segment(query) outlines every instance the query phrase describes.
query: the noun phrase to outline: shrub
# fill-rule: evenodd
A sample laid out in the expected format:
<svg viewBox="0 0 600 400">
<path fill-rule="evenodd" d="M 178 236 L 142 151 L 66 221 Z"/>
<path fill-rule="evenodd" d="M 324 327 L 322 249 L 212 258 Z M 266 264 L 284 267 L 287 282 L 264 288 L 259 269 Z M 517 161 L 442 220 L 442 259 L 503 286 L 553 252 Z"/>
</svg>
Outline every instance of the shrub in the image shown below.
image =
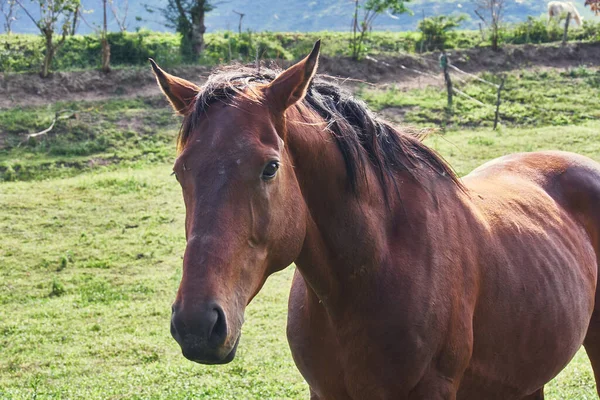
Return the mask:
<svg viewBox="0 0 600 400">
<path fill-rule="evenodd" d="M 456 32 L 453 31 L 459 27 L 461 23 L 467 19 L 467 15 L 449 16 L 442 15 L 433 17 L 426 18 L 419 22 L 418 27 L 418 31 L 421 32 L 421 38 L 417 45 L 420 49 L 422 42 L 425 51 L 438 50 L 443 50 L 447 47 L 447 43 L 456 37 Z"/>
<path fill-rule="evenodd" d="M 528 17 L 527 21 L 522 23 L 516 24 L 510 33 L 507 41 L 509 41 L 515 44 L 536 43 L 544 43 L 562 40 L 563 30 L 557 23 L 550 23 L 548 24 L 545 18 L 536 18 Z"/>
</svg>

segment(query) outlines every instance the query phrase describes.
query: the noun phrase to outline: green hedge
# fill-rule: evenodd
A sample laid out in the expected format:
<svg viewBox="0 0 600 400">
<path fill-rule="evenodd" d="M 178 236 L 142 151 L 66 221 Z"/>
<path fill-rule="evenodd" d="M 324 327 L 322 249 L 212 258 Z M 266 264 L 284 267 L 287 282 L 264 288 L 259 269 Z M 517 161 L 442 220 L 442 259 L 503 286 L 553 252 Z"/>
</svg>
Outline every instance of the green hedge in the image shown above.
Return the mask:
<svg viewBox="0 0 600 400">
<path fill-rule="evenodd" d="M 332 56 L 349 56 L 351 34 L 347 32 L 326 32 L 296 33 L 266 32 L 257 33 L 247 32 L 240 34 L 229 32 L 210 33 L 205 36 L 207 47 L 199 63 L 211 65 L 236 60 L 243 62 L 253 61 L 258 51 L 262 58 L 295 60 L 308 53 L 317 39 L 322 39 L 326 45 L 322 48 L 324 54 Z M 138 32 L 110 33 L 108 37 L 111 47 L 111 66 L 145 65 L 149 57 L 156 58 L 165 66 L 183 65 L 184 60 L 179 50 L 180 35 L 172 33 L 156 32 L 142 30 Z M 0 72 L 34 72 L 39 70 L 44 54 L 43 41 L 40 36 L 28 34 L 0 35 Z M 95 35 L 68 37 L 52 64 L 52 71 L 99 68 L 101 60 L 99 38 Z M 544 43 L 562 40 L 562 28 L 555 24 L 548 25 L 543 19 L 530 19 L 526 22 L 503 29 L 501 37 L 502 43 Z M 420 49 L 421 34 L 417 32 L 372 32 L 365 41 L 366 54 L 375 55 L 414 52 Z M 463 30 L 456 32 L 446 45 L 448 49 L 465 48 L 489 45 L 486 35 L 482 36 L 478 31 Z M 569 40 L 600 41 L 600 23 L 585 21 L 583 28 L 569 30 Z"/>
<path fill-rule="evenodd" d="M 563 39 L 564 27 L 555 22 L 548 24 L 546 18 L 536 18 L 529 17 L 528 21 L 515 25 L 512 29 L 503 31 L 502 40 L 507 43 L 520 44 L 532 43 L 536 44 L 560 41 Z M 568 40 L 585 41 L 600 41 L 600 23 L 595 23 L 584 19 L 582 28 L 570 29 L 568 33 Z"/>
<path fill-rule="evenodd" d="M 291 60 L 299 58 L 308 53 L 317 39 L 321 39 L 328 44 L 324 48 L 324 54 L 341 56 L 349 53 L 350 35 L 344 32 L 282 33 L 263 32 L 259 33 L 247 32 L 240 34 L 229 32 L 206 34 L 206 49 L 199 63 L 208 65 L 238 60 L 244 62 L 254 60 L 258 51 L 262 58 Z M 111 48 L 111 66 L 134 65 L 145 65 L 149 57 L 160 59 L 161 65 L 170 66 L 183 64 L 184 60 L 179 50 L 180 35 L 176 34 L 146 31 L 142 31 L 135 33 L 109 33 L 108 38 Z M 44 52 L 43 41 L 40 36 L 27 34 L 0 35 L 0 72 L 33 72 L 38 70 L 42 62 Z M 99 38 L 95 35 L 82 36 L 76 35 L 67 38 L 65 44 L 60 48 L 51 68 L 56 71 L 75 69 L 99 68 L 101 61 Z M 419 35 L 413 32 L 373 32 L 365 43 L 370 54 L 408 52 L 413 51 Z"/>
<path fill-rule="evenodd" d="M 181 64 L 182 60 L 179 51 L 179 36 L 175 34 L 144 31 L 134 33 L 109 33 L 108 38 L 111 45 L 111 62 L 112 66 L 129 65 L 139 65 L 147 62 L 148 57 L 160 58 L 165 65 Z M 44 42 L 40 36 L 28 34 L 15 34 L 11 35 L 1 34 L 0 39 L 0 71 L 19 72 L 38 71 L 42 62 L 44 51 Z M 83 35 L 69 36 L 53 61 L 52 70 L 99 68 L 101 61 L 101 48 L 99 38 L 94 35 L 84 36 Z"/>
</svg>

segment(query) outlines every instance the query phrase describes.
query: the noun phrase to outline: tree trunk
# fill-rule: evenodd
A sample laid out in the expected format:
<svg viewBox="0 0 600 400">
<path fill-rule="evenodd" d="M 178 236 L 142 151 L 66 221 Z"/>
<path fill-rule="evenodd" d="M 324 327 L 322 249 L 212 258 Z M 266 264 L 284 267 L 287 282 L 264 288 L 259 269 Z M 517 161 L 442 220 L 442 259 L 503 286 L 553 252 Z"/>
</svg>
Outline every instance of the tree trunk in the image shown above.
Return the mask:
<svg viewBox="0 0 600 400">
<path fill-rule="evenodd" d="M 42 67 L 41 75 L 42 79 L 48 77 L 50 68 L 54 55 L 55 49 L 53 43 L 52 33 L 48 34 L 46 32 L 45 37 L 45 43 L 46 51 Z"/>
<path fill-rule="evenodd" d="M 493 51 L 497 51 L 499 48 L 498 44 L 499 40 L 499 36 L 498 27 L 494 25 L 492 28 L 491 43 L 492 49 Z"/>
<path fill-rule="evenodd" d="M 198 0 L 196 5 L 192 9 L 191 18 L 192 16 L 191 44 L 191 48 L 194 56 L 198 58 L 204 49 L 205 45 L 204 38 L 203 36 L 206 30 L 205 23 L 205 4 L 206 0 Z"/>
<path fill-rule="evenodd" d="M 358 0 L 355 0 L 355 6 L 353 19 L 352 26 L 352 40 L 351 44 L 352 48 L 352 59 L 357 60 L 359 56 L 357 41 L 358 19 Z"/>
<path fill-rule="evenodd" d="M 110 45 L 106 36 L 104 36 L 101 41 L 102 51 L 102 72 L 107 73 L 111 72 L 110 63 Z"/>
<path fill-rule="evenodd" d="M 102 72 L 106 73 L 110 73 L 110 45 L 107 38 L 107 0 L 103 0 L 103 28 L 101 37 L 102 57 Z"/>
<path fill-rule="evenodd" d="M 71 36 L 75 35 L 77 28 L 78 23 L 79 5 L 77 5 L 73 15 L 73 19 L 70 34 Z"/>
</svg>

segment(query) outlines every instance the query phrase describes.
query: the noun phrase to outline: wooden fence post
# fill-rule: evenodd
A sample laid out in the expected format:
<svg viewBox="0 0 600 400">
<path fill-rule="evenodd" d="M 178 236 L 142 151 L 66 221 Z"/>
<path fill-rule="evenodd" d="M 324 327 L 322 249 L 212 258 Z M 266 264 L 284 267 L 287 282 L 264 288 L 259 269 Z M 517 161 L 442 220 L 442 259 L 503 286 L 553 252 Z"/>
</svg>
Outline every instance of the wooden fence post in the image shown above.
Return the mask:
<svg viewBox="0 0 600 400">
<path fill-rule="evenodd" d="M 493 130 L 496 130 L 497 128 L 498 123 L 499 119 L 499 110 L 501 102 L 501 92 L 504 87 L 506 76 L 503 76 L 502 80 L 498 88 L 497 94 L 497 98 L 495 116 L 493 128 Z"/>
<path fill-rule="evenodd" d="M 565 27 L 564 31 L 562 44 L 563 46 L 566 45 L 568 35 L 568 31 L 569 25 L 571 18 L 571 12 L 567 13 L 567 18 L 565 23 Z"/>
<path fill-rule="evenodd" d="M 440 65 L 443 70 L 445 80 L 447 89 L 447 111 L 450 115 L 452 113 L 453 97 L 453 90 L 452 83 L 448 68 L 449 60 L 446 53 L 442 52 L 440 56 Z"/>
</svg>

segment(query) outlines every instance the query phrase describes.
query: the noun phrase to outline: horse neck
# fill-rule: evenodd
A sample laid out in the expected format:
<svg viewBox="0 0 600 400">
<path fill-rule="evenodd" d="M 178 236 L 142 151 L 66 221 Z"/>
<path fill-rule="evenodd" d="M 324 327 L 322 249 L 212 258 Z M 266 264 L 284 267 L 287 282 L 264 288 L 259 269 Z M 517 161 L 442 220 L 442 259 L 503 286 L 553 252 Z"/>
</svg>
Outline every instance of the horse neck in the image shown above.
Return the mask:
<svg viewBox="0 0 600 400">
<path fill-rule="evenodd" d="M 460 189 L 447 177 L 442 177 L 432 172 L 427 182 L 416 182 L 407 171 L 396 174 L 399 195 L 391 183 L 389 190 L 391 194 L 388 204 L 383 200 L 385 194 L 372 167 L 367 167 L 365 180 L 359 182 L 356 192 L 351 189 L 343 157 L 331 133 L 326 130 L 326 123 L 315 113 L 304 108 L 288 111 L 286 147 L 291 156 L 298 181 L 308 210 L 307 231 L 303 248 L 295 263 L 305 280 L 316 295 L 327 307 L 337 308 L 340 303 L 347 304 L 349 298 L 359 300 L 359 291 L 364 290 L 368 282 L 373 282 L 389 268 L 396 268 L 391 262 L 392 254 L 402 253 L 419 255 L 411 247 L 423 248 L 423 237 L 431 237 L 431 220 L 440 225 L 442 220 L 451 218 L 454 213 L 448 208 L 461 200 Z"/>
</svg>

